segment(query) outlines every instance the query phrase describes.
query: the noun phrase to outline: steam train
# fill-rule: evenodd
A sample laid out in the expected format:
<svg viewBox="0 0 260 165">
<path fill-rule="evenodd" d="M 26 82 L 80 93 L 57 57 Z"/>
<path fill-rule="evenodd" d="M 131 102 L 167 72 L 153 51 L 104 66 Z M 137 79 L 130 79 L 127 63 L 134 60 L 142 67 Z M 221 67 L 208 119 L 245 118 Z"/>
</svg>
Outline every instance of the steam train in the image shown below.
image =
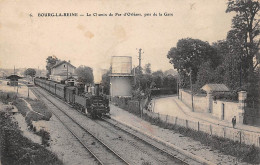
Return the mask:
<svg viewBox="0 0 260 165">
<path fill-rule="evenodd" d="M 109 98 L 105 95 L 103 93 L 101 89 L 100 84 L 95 84 L 95 86 L 88 86 L 85 91 L 85 87 L 82 85 L 74 86 L 70 86 L 52 81 L 47 80 L 44 78 L 35 78 L 34 80 L 34 84 L 41 87 L 42 88 L 53 94 L 72 105 L 77 109 L 87 114 L 88 112 L 92 118 L 96 118 L 109 114 L 110 110 L 109 103 Z"/>
</svg>

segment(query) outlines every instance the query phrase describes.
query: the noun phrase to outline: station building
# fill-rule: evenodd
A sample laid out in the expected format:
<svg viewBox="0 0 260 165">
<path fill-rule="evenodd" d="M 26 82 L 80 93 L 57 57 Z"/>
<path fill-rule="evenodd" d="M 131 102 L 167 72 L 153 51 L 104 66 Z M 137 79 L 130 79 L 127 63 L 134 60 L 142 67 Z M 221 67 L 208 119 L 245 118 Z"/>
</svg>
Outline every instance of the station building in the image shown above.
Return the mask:
<svg viewBox="0 0 260 165">
<path fill-rule="evenodd" d="M 58 62 L 51 68 L 51 72 L 50 79 L 54 81 L 59 82 L 67 80 L 67 79 L 72 77 L 77 78 L 77 77 L 75 73 L 76 67 L 71 64 L 70 62 L 64 61 L 60 61 Z"/>
<path fill-rule="evenodd" d="M 14 86 L 18 86 L 18 79 L 21 79 L 22 77 L 15 75 L 11 75 L 5 78 L 10 80 L 9 81 L 7 85 Z"/>
</svg>

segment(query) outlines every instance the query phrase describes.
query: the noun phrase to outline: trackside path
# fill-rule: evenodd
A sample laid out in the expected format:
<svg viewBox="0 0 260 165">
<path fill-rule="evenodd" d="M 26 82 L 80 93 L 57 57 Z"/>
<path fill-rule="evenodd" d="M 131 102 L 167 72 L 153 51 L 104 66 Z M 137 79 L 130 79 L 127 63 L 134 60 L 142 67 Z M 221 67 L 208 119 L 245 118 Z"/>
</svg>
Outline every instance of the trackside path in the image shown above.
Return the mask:
<svg viewBox="0 0 260 165">
<path fill-rule="evenodd" d="M 192 139 L 188 137 L 184 137 L 184 136 L 171 130 L 161 128 L 157 126 L 153 125 L 130 113 L 118 107 L 111 104 L 111 118 L 125 125 L 135 129 L 149 136 L 162 142 L 170 147 L 176 147 L 177 150 L 183 151 L 183 154 L 188 153 L 194 155 L 199 158 L 201 158 L 201 160 L 205 162 L 209 162 L 212 164 L 231 164 L 229 165 L 238 164 L 246 164 L 248 163 L 239 162 L 235 157 L 227 155 L 220 153 L 216 150 L 212 150 L 210 147 L 203 145 L 199 142 Z M 205 163 L 208 164 L 210 163 Z"/>
</svg>

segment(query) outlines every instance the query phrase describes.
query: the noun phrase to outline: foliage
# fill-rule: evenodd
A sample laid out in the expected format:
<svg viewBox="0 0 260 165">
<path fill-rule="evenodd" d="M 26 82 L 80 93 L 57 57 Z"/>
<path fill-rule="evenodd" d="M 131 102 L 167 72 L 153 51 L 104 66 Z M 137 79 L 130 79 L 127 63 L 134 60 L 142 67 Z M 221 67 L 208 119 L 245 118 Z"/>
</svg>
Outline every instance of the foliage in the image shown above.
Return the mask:
<svg viewBox="0 0 260 165">
<path fill-rule="evenodd" d="M 136 83 L 134 86 L 134 88 L 135 92 L 139 91 L 139 93 L 143 93 L 145 97 L 149 96 L 150 94 L 150 90 L 152 89 L 167 88 L 176 89 L 177 84 L 176 77 L 175 77 L 167 72 L 162 72 L 161 70 L 157 70 L 157 71 L 148 74 L 144 73 L 135 75 Z"/>
<path fill-rule="evenodd" d="M 184 38 L 186 39 L 180 39 L 178 42 L 176 47 L 171 48 L 167 55 L 167 57 L 170 61 L 170 63 L 174 65 L 174 67 L 179 73 L 181 77 L 187 77 L 192 70 L 192 81 L 195 82 L 196 80 L 197 73 L 200 65 L 205 62 L 208 61 L 213 61 L 216 57 L 215 49 L 206 42 L 196 39 L 188 38 Z M 187 87 L 188 82 L 186 82 L 183 84 Z M 187 79 L 183 79 L 181 80 L 186 80 L 187 81 Z"/>
<path fill-rule="evenodd" d="M 259 60 L 254 66 L 253 63 L 253 58 L 257 56 L 259 53 L 259 48 L 260 40 L 258 37 L 260 33 L 259 17 L 258 13 L 260 8 L 260 2 L 257 0 L 243 0 L 239 1 L 235 0 L 229 0 L 226 12 L 234 12 L 237 14 L 233 17 L 232 22 L 232 31 L 236 34 L 232 36 L 235 38 L 240 41 L 243 51 L 241 52 L 245 58 L 247 66 L 247 68 L 251 73 L 256 68 L 259 63 Z"/>
<path fill-rule="evenodd" d="M 102 76 L 102 80 L 101 85 L 103 86 L 103 90 L 104 94 L 109 95 L 110 87 L 110 79 L 109 75 L 111 72 L 111 70 L 109 70 L 104 74 Z"/>
<path fill-rule="evenodd" d="M 19 129 L 17 123 L 12 121 L 10 116 L 4 112 L 0 112 L 0 144 L 1 162 L 4 164 L 40 164 L 38 165 L 45 164 L 58 164 L 56 165 L 62 164 L 62 163 L 55 154 L 52 153 L 48 150 L 42 146 L 36 143 L 34 143 L 28 139 L 23 136 L 21 131 Z"/>
<path fill-rule="evenodd" d="M 144 73 L 147 74 L 151 74 L 152 73 L 151 68 L 151 64 L 149 63 L 145 65 L 144 69 Z"/>
<path fill-rule="evenodd" d="M 238 101 L 238 94 L 237 92 L 239 91 L 233 91 L 231 92 L 220 93 L 218 92 L 212 94 L 214 100 L 218 100 L 231 101 Z"/>
<path fill-rule="evenodd" d="M 51 73 L 51 68 L 55 65 L 58 60 L 59 62 L 59 59 L 55 56 L 48 56 L 46 60 L 46 65 L 47 75 L 46 75 L 48 78 Z"/>
<path fill-rule="evenodd" d="M 93 74 L 93 69 L 90 67 L 81 65 L 81 66 L 78 67 L 75 72 L 76 72 L 77 75 L 80 82 L 83 82 L 85 84 L 92 84 L 94 79 Z"/>
<path fill-rule="evenodd" d="M 8 104 L 8 102 L 12 102 L 12 101 L 16 100 L 17 96 L 18 95 L 14 92 L 4 92 L 0 91 L 0 101 L 5 104 Z"/>
<path fill-rule="evenodd" d="M 235 14 L 232 20 L 232 28 L 228 33 L 226 39 L 212 44 L 212 46 L 205 44 L 203 44 L 197 40 L 188 38 L 179 40 L 176 47 L 173 47 L 169 52 L 167 56 L 170 60 L 170 61 L 179 72 L 181 87 L 188 87 L 189 85 L 188 73 L 191 68 L 192 71 L 192 81 L 194 83 L 195 92 L 199 91 L 201 87 L 207 83 L 222 83 L 226 85 L 234 92 L 241 90 L 246 90 L 248 93 L 248 97 L 247 102 L 254 105 L 258 104 L 260 91 L 259 84 L 259 73 L 258 68 L 260 60 L 259 46 L 260 42 L 259 36 L 260 32 L 260 25 L 259 14 L 260 2 L 256 0 L 229 0 L 227 4 L 227 8 L 226 12 L 234 12 Z M 196 41 L 201 44 L 203 49 L 194 49 Z M 224 98 L 234 99 L 233 96 L 225 95 L 227 96 L 218 96 Z M 211 55 L 206 53 L 211 51 Z"/>
<path fill-rule="evenodd" d="M 43 115 L 42 119 L 40 120 L 45 120 L 49 121 L 52 116 L 52 113 L 51 112 L 41 100 L 26 99 L 26 100 L 31 106 L 33 110 Z"/>
<path fill-rule="evenodd" d="M 211 66 L 210 62 L 206 62 L 202 64 L 199 68 L 197 78 L 196 85 L 197 83 L 199 87 L 201 87 L 208 83 L 210 83 L 214 82 L 215 78 L 214 70 Z"/>
<path fill-rule="evenodd" d="M 29 68 L 25 70 L 24 75 L 30 75 L 28 76 L 34 77 L 36 73 L 35 69 L 31 68 Z"/>
</svg>

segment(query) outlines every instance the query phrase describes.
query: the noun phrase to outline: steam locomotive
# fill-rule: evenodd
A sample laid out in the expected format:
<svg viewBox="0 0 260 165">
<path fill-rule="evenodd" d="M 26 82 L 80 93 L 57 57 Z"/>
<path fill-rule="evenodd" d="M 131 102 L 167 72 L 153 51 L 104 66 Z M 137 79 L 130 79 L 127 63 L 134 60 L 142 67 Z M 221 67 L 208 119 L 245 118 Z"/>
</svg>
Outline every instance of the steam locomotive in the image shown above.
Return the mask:
<svg viewBox="0 0 260 165">
<path fill-rule="evenodd" d="M 34 81 L 35 85 L 39 86 L 58 97 L 72 105 L 77 109 L 87 114 L 87 113 L 93 118 L 98 118 L 104 115 L 105 115 L 109 114 L 110 110 L 109 103 L 109 98 L 105 95 L 104 95 L 101 87 L 100 84 L 96 84 L 93 86 L 88 86 L 85 91 L 85 87 L 82 85 L 74 86 L 70 86 L 41 78 L 35 78 Z"/>
</svg>

